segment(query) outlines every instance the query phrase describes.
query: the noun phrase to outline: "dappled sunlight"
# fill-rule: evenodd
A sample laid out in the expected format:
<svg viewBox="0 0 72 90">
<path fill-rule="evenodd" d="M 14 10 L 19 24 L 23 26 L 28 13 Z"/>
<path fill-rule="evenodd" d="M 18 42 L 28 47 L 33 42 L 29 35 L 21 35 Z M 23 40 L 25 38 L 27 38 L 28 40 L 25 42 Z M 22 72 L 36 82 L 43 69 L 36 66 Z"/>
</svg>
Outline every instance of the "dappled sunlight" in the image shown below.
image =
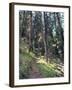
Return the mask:
<svg viewBox="0 0 72 90">
<path fill-rule="evenodd" d="M 32 57 L 35 57 L 35 54 L 31 52 L 29 52 Z"/>
<path fill-rule="evenodd" d="M 54 67 L 52 67 L 48 64 L 46 64 L 38 63 L 38 67 L 41 73 L 44 77 L 56 77 L 57 76 L 57 72 L 54 72 L 56 71 L 52 68 Z"/>
<path fill-rule="evenodd" d="M 46 64 L 47 66 L 47 62 L 42 59 L 41 59 L 37 61 L 37 63 Z"/>
<path fill-rule="evenodd" d="M 39 69 L 41 74 L 45 77 L 60 77 L 64 75 L 62 69 L 59 67 L 58 67 L 56 63 L 48 63 L 45 61 L 41 59 L 38 61 L 37 62 L 38 65 L 37 65 Z M 59 71 L 59 69 L 60 69 L 60 70 Z"/>
</svg>

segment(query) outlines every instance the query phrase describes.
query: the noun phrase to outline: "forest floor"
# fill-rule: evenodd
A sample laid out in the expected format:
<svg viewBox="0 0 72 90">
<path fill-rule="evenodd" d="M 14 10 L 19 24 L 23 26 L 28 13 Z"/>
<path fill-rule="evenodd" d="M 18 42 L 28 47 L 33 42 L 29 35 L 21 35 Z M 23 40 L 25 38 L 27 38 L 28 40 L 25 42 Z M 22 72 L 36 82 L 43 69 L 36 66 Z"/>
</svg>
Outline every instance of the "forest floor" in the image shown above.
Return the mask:
<svg viewBox="0 0 72 90">
<path fill-rule="evenodd" d="M 38 67 L 37 66 L 36 60 L 35 59 L 32 63 L 31 61 L 31 72 L 29 73 L 29 77 L 32 78 L 42 78 L 43 77 L 40 72 Z"/>
<path fill-rule="evenodd" d="M 39 78 L 52 77 L 60 77 L 64 75 L 64 73 L 63 66 L 55 63 L 54 62 L 52 63 L 47 63 L 44 61 L 40 59 L 38 60 L 33 60 L 31 63 L 31 68 L 30 66 L 31 70 L 29 74 L 29 77 L 32 78 Z"/>
<path fill-rule="evenodd" d="M 22 47 L 21 45 L 20 52 L 20 54 L 19 59 L 20 57 L 19 71 L 19 77 L 20 79 L 29 78 L 40 78 L 55 77 L 63 77 L 64 75 L 64 65 L 61 63 L 59 63 L 53 62 L 55 60 L 51 60 L 53 61 L 49 63 L 47 63 L 44 57 L 45 56 L 36 57 L 32 52 L 28 52 L 26 46 L 25 48 L 26 44 L 24 47 L 24 43 Z"/>
</svg>

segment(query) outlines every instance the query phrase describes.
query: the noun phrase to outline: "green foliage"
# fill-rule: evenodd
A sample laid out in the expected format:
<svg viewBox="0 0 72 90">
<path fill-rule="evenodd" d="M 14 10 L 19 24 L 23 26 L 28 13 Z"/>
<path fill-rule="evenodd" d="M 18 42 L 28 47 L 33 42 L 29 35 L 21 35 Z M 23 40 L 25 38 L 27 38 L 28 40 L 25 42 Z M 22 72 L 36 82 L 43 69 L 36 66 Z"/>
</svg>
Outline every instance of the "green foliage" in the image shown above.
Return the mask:
<svg viewBox="0 0 72 90">
<path fill-rule="evenodd" d="M 44 77 L 56 77 L 57 76 L 57 72 L 53 69 L 55 68 L 54 65 L 42 63 L 38 63 L 38 67 L 40 72 L 43 76 Z"/>
<path fill-rule="evenodd" d="M 29 77 L 29 73 L 31 65 L 31 63 L 34 57 L 32 53 L 31 54 L 24 51 L 25 52 L 20 53 L 19 58 L 20 58 L 20 62 L 19 66 L 20 64 L 19 69 L 20 69 L 19 72 L 19 77 L 20 79 L 27 78 Z"/>
</svg>

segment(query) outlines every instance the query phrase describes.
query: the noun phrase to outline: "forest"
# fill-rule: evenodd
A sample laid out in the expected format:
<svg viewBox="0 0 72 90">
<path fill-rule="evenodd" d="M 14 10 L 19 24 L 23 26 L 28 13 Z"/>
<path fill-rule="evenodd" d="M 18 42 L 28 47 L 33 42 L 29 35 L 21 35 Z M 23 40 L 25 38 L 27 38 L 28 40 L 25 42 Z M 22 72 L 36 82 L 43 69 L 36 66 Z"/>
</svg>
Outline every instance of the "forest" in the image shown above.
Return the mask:
<svg viewBox="0 0 72 90">
<path fill-rule="evenodd" d="M 32 11 L 20 10 L 19 13 L 19 79 L 23 79 L 36 78 L 41 78 L 58 77 L 63 77 L 64 75 L 64 13 L 62 12 L 53 12 L 37 11 Z"/>
</svg>

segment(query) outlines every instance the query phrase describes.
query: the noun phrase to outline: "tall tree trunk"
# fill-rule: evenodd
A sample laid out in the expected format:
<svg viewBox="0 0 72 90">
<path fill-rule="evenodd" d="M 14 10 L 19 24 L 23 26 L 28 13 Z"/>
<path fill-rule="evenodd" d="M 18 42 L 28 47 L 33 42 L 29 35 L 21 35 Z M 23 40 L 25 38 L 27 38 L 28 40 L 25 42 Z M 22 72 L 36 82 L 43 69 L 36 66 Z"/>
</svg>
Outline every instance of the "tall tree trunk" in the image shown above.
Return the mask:
<svg viewBox="0 0 72 90">
<path fill-rule="evenodd" d="M 28 19 L 28 27 L 29 39 L 29 52 L 31 48 L 31 37 L 32 25 L 32 12 L 29 12 Z"/>
<path fill-rule="evenodd" d="M 57 17 L 58 23 L 60 30 L 61 39 L 62 45 L 61 44 L 62 55 L 62 59 L 61 57 L 63 63 L 64 61 L 64 39 L 63 30 L 60 19 L 60 15 L 61 14 L 57 13 Z"/>
<path fill-rule="evenodd" d="M 45 27 L 44 16 L 44 12 L 42 12 L 42 22 L 43 28 L 42 32 L 44 45 L 45 50 L 45 54 L 46 62 L 48 62 L 48 58 L 47 47 L 46 39 L 45 36 L 46 38 L 45 33 L 46 35 Z"/>
<path fill-rule="evenodd" d="M 35 11 L 32 11 L 32 37 L 31 35 L 32 39 L 31 37 L 32 41 L 32 47 L 34 53 L 35 51 L 35 39 L 34 41 L 35 33 L 34 23 L 35 15 Z"/>
<path fill-rule="evenodd" d="M 56 55 L 60 57 L 60 54 L 59 56 L 57 45 L 58 47 L 57 41 L 57 39 L 55 42 L 56 46 L 55 47 L 55 51 Z M 56 17 L 56 13 L 54 11 L 54 16 L 55 28 L 55 30 L 57 25 L 56 22 L 57 22 Z M 56 35 L 58 31 L 56 29 Z"/>
<path fill-rule="evenodd" d="M 44 17 L 45 29 L 45 36 L 46 48 L 46 52 L 47 62 L 49 62 L 48 57 L 48 38 L 47 38 L 49 34 L 47 30 L 48 28 L 48 30 L 50 29 L 46 26 L 48 25 L 47 19 L 46 15 L 47 17 L 47 13 L 45 11 L 44 13 Z"/>
</svg>

